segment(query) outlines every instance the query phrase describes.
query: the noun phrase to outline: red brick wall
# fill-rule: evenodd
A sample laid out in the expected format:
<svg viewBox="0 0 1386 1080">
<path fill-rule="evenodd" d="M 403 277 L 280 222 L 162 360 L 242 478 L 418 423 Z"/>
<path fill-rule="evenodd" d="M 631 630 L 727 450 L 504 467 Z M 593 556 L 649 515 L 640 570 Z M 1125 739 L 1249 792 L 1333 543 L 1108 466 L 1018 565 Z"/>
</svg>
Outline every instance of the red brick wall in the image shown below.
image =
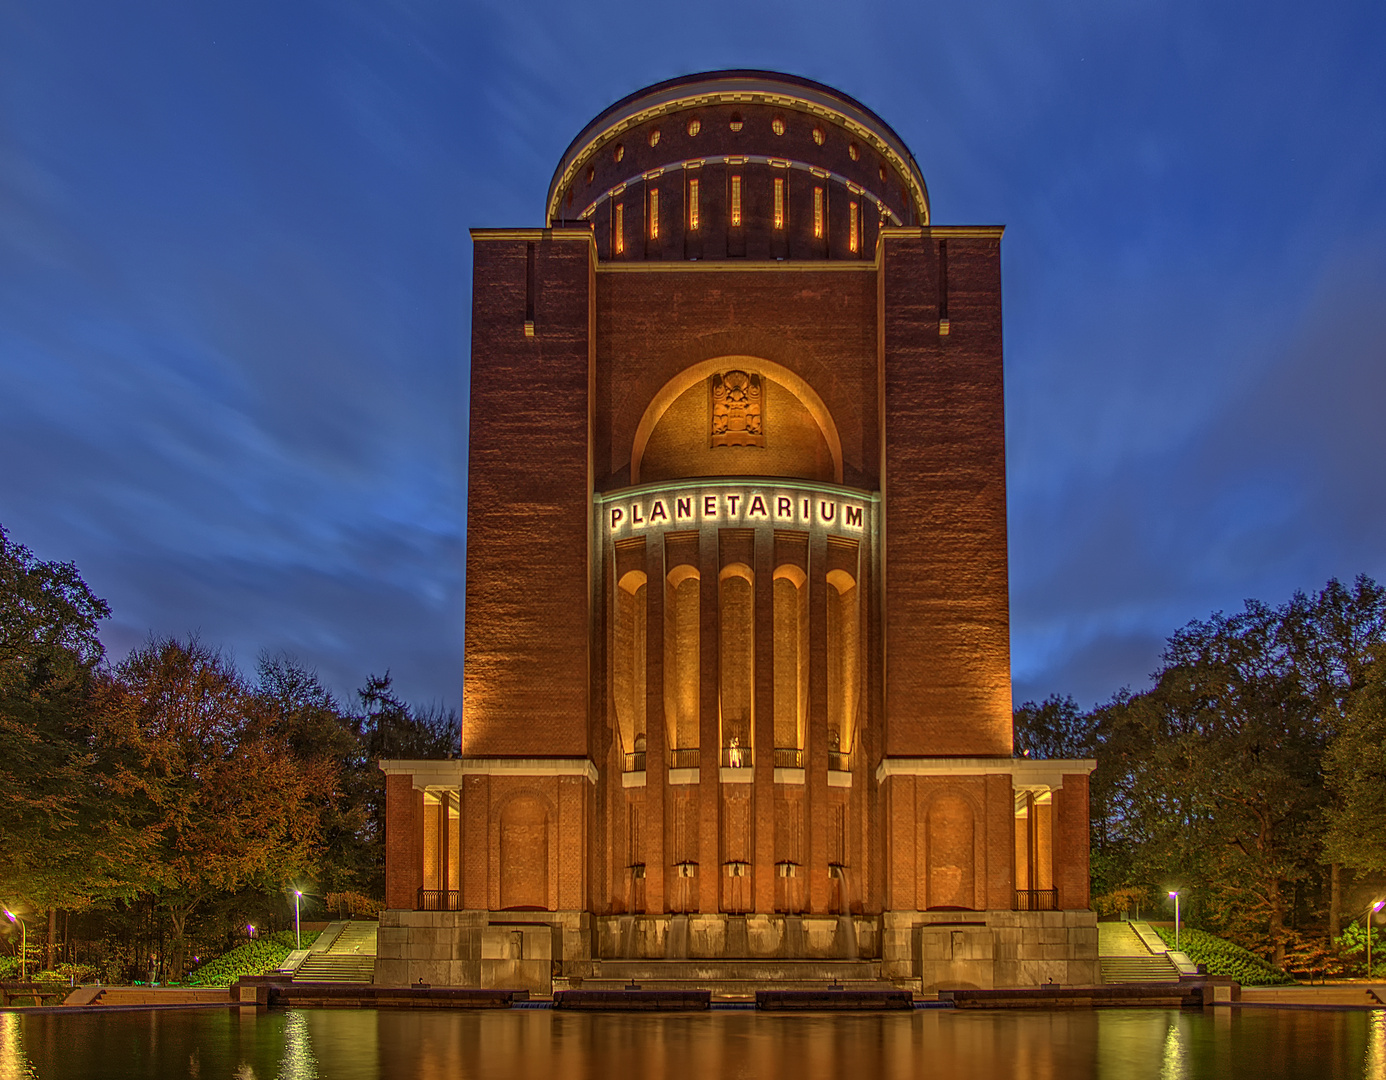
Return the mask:
<svg viewBox="0 0 1386 1080">
<path fill-rule="evenodd" d="M 1069 774 L 1064 777 L 1063 787 L 1054 792 L 1053 860 L 1055 885 L 1058 889 L 1059 907 L 1066 909 L 1081 909 L 1089 907 L 1090 897 L 1089 854 L 1090 846 L 1089 817 L 1089 778 L 1087 774 Z"/>
<path fill-rule="evenodd" d="M 462 749 L 465 756 L 586 755 L 588 746 L 588 642 L 590 471 L 588 443 L 592 343 L 590 241 L 581 237 L 532 241 L 484 239 L 475 243 L 465 644 Z M 534 337 L 524 335 L 527 307 L 534 312 Z M 533 243 L 533 287 L 529 286 L 529 243 Z"/>
<path fill-rule="evenodd" d="M 388 908 L 415 908 L 423 873 L 423 793 L 414 789 L 412 776 L 408 774 L 387 774 L 386 780 L 385 857 L 385 903 Z"/>
<path fill-rule="evenodd" d="M 999 240 L 948 237 L 950 336 L 939 336 L 939 250 L 934 237 L 903 234 L 887 235 L 881 280 L 882 304 L 881 365 L 884 407 L 881 454 L 884 462 L 882 555 L 885 581 L 886 753 L 892 756 L 1010 756 L 1012 745 L 1010 684 Z"/>
</svg>

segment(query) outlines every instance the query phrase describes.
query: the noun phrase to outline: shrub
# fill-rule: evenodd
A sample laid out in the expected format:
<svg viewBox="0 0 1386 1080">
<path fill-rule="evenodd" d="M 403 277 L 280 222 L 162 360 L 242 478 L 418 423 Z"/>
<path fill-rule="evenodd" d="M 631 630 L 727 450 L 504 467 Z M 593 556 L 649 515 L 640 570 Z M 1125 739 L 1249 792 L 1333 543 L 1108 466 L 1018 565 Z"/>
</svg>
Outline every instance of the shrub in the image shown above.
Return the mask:
<svg viewBox="0 0 1386 1080">
<path fill-rule="evenodd" d="M 269 974 L 278 968 L 295 948 L 295 933 L 291 930 L 271 933 L 239 946 L 220 956 L 202 964 L 189 974 L 184 984 L 191 987 L 216 987 L 229 986 L 243 976 Z M 308 948 L 317 937 L 316 931 L 302 934 L 303 948 Z"/>
<path fill-rule="evenodd" d="M 1208 974 L 1229 977 L 1244 986 L 1291 985 L 1294 980 L 1255 954 L 1222 938 L 1197 929 L 1182 928 L 1179 937 L 1180 948 L 1193 962 L 1206 965 Z M 1172 929 L 1152 927 L 1169 948 L 1173 948 L 1175 935 Z"/>
</svg>

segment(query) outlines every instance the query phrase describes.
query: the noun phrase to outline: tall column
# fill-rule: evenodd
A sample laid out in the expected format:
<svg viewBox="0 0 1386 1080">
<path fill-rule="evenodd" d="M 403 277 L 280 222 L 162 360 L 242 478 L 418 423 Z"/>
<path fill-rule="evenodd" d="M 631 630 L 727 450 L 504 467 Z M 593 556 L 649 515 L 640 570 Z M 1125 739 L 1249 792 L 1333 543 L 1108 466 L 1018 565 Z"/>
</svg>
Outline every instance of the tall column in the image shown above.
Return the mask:
<svg viewBox="0 0 1386 1080">
<path fill-rule="evenodd" d="M 666 881 L 669 871 L 664 835 L 668 768 L 664 688 L 664 637 L 667 582 L 664 543 L 649 543 L 646 547 L 647 608 L 646 629 L 646 784 L 643 806 L 644 828 L 645 891 L 646 911 L 652 914 L 663 913 L 666 909 Z"/>
<path fill-rule="evenodd" d="M 701 532 L 699 549 L 700 591 L 700 759 L 698 873 L 698 908 L 701 913 L 716 913 L 720 905 L 721 856 L 719 839 L 720 799 L 719 769 L 721 756 L 719 714 L 719 589 L 720 554 L 717 528 L 704 528 Z"/>
<path fill-rule="evenodd" d="M 826 913 L 829 905 L 828 840 L 829 815 L 827 778 L 828 766 L 827 619 L 827 582 L 826 535 L 821 529 L 811 534 L 809 542 L 808 602 L 809 608 L 809 713 L 806 772 L 806 824 L 808 832 L 809 911 L 815 914 Z"/>
<path fill-rule="evenodd" d="M 755 701 L 754 755 L 753 759 L 754 777 L 752 815 L 754 834 L 753 879 L 753 910 L 758 913 L 773 913 L 775 890 L 774 843 L 775 809 L 774 771 L 774 665 L 773 568 L 774 553 L 773 534 L 769 528 L 761 528 L 756 538 L 754 565 L 754 595 L 755 629 L 754 641 Z"/>
</svg>

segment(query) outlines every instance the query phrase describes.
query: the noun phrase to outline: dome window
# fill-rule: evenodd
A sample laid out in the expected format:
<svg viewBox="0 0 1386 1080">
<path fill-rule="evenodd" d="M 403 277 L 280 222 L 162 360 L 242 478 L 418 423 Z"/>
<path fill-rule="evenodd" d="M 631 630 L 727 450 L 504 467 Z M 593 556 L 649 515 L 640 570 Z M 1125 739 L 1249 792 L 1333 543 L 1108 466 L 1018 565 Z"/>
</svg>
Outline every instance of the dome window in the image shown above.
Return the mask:
<svg viewBox="0 0 1386 1080">
<path fill-rule="evenodd" d="M 812 134 L 814 141 L 817 145 L 822 146 L 825 141 L 825 133 L 821 127 L 815 126 L 813 129 Z"/>
<path fill-rule="evenodd" d="M 733 112 L 731 116 L 729 125 L 732 132 L 738 132 L 742 130 L 744 122 L 742 116 L 739 112 Z"/>
<path fill-rule="evenodd" d="M 650 131 L 648 138 L 649 146 L 653 147 L 657 145 L 660 139 L 661 133 L 659 128 L 655 128 Z"/>
<path fill-rule="evenodd" d="M 613 160 L 618 163 L 622 161 L 624 156 L 624 145 L 618 142 L 613 151 Z"/>
<path fill-rule="evenodd" d="M 848 149 L 851 160 L 856 161 L 860 160 L 860 149 L 857 144 L 854 142 L 850 144 Z"/>
<path fill-rule="evenodd" d="M 695 137 L 699 134 L 701 127 L 700 120 L 695 117 L 688 121 L 687 128 L 687 134 L 691 137 Z"/>
<path fill-rule="evenodd" d="M 772 130 L 775 135 L 782 136 L 785 132 L 785 122 L 782 116 L 775 116 L 772 121 Z"/>
</svg>

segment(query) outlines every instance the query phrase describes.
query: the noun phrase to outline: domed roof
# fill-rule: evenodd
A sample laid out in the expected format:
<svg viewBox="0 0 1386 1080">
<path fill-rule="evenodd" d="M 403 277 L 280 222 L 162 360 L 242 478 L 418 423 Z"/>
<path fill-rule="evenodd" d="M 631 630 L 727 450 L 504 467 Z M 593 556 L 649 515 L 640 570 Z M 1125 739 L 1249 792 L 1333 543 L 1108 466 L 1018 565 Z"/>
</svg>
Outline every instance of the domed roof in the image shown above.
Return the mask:
<svg viewBox="0 0 1386 1080">
<path fill-rule="evenodd" d="M 688 75 L 658 83 L 621 99 L 593 119 L 573 140 L 561 158 L 549 187 L 546 211 L 547 223 L 586 216 L 580 205 L 569 211 L 577 178 L 585 172 L 589 184 L 600 160 L 602 174 L 611 173 L 613 164 L 600 155 L 610 147 L 618 164 L 625 158 L 623 136 L 629 140 L 636 129 L 651 128 L 625 164 L 626 171 L 668 166 L 692 148 L 670 139 L 660 150 L 658 121 L 674 114 L 721 113 L 729 109 L 778 110 L 773 135 L 784 135 L 786 125 L 779 115 L 807 114 L 813 121 L 813 141 L 824 153 L 815 155 L 814 146 L 788 140 L 783 144 L 764 137 L 770 132 L 751 131 L 732 148 L 724 124 L 720 125 L 721 138 L 700 140 L 696 152 L 713 156 L 751 149 L 767 154 L 792 157 L 818 172 L 820 167 L 839 176 L 837 165 L 847 160 L 842 152 L 829 163 L 826 129 L 839 128 L 845 136 L 839 151 L 850 146 L 852 167 L 842 168 L 840 179 L 875 198 L 884 215 L 897 224 L 928 224 L 929 200 L 922 172 L 903 140 L 882 118 L 853 98 L 821 83 L 787 74 L 754 70 L 724 70 Z M 740 111 L 731 112 L 731 132 L 741 133 Z M 684 130 L 692 137 L 699 132 L 698 120 L 692 119 Z M 879 172 L 869 172 L 867 158 L 878 166 Z"/>
</svg>

